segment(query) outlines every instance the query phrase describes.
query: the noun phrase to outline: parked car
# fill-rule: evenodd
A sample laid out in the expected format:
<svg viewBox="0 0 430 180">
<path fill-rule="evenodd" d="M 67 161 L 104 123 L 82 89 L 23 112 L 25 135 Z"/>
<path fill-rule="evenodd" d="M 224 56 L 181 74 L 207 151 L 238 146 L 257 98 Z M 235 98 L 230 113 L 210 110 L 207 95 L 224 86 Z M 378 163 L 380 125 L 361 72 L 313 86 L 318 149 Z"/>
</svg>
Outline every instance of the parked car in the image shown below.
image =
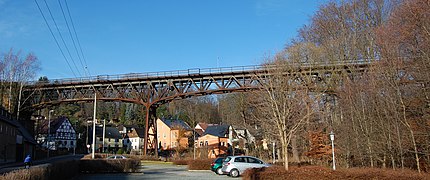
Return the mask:
<svg viewBox="0 0 430 180">
<path fill-rule="evenodd" d="M 222 166 L 224 158 L 216 158 L 211 164 L 211 170 L 216 173 L 216 174 L 221 175 L 223 174 L 222 170 Z"/>
<path fill-rule="evenodd" d="M 113 156 L 109 156 L 105 159 L 128 159 L 124 156 L 120 155 L 111 155 Z"/>
<path fill-rule="evenodd" d="M 246 169 L 250 168 L 254 168 L 269 167 L 270 165 L 259 159 L 255 157 L 249 156 L 229 156 L 225 158 L 223 162 L 222 169 L 223 174 L 226 174 L 233 177 L 237 177 L 241 175 Z"/>
</svg>

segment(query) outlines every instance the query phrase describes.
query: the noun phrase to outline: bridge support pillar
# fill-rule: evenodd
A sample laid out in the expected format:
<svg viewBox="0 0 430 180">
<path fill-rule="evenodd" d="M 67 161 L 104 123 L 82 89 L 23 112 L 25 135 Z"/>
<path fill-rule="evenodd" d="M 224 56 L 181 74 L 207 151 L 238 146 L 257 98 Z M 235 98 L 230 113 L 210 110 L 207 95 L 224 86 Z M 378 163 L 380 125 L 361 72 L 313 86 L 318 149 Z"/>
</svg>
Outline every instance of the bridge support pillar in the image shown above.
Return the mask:
<svg viewBox="0 0 430 180">
<path fill-rule="evenodd" d="M 156 122 L 157 120 L 156 115 L 156 111 L 157 107 L 153 105 L 149 106 L 145 106 L 146 113 L 145 128 L 144 148 L 144 155 L 147 155 L 149 151 L 154 151 L 154 155 L 158 157 L 158 152 L 157 127 Z"/>
</svg>

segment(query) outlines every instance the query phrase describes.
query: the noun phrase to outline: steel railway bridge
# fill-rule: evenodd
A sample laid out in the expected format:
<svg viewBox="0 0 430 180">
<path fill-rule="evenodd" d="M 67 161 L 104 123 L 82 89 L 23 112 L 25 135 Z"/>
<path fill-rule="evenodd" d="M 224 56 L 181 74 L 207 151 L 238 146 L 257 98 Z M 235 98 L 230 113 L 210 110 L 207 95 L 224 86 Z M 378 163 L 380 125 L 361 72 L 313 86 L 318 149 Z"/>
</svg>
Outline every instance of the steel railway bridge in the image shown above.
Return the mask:
<svg viewBox="0 0 430 180">
<path fill-rule="evenodd" d="M 243 92 L 251 90 L 259 89 L 271 72 L 279 68 L 275 66 L 239 66 L 237 67 L 214 68 L 200 69 L 194 69 L 147 73 L 134 73 L 118 75 L 102 75 L 82 78 L 62 79 L 32 82 L 23 89 L 23 97 L 21 103 L 21 108 L 31 114 L 35 110 L 57 105 L 63 103 L 70 103 L 82 101 L 93 102 L 96 95 L 98 101 L 118 101 L 138 104 L 143 105 L 146 112 L 145 130 L 144 151 L 145 155 L 149 149 L 156 149 L 157 145 L 156 126 L 156 108 L 160 105 L 172 101 L 197 96 L 201 96 L 213 94 L 221 94 L 235 92 Z M 291 69 L 295 72 L 286 72 L 286 75 L 292 75 L 297 73 L 314 76 L 320 79 L 328 76 L 331 74 L 345 72 L 349 74 L 356 72 L 361 72 L 365 71 L 371 62 L 367 61 L 362 61 L 346 62 L 342 62 L 298 65 Z"/>
</svg>

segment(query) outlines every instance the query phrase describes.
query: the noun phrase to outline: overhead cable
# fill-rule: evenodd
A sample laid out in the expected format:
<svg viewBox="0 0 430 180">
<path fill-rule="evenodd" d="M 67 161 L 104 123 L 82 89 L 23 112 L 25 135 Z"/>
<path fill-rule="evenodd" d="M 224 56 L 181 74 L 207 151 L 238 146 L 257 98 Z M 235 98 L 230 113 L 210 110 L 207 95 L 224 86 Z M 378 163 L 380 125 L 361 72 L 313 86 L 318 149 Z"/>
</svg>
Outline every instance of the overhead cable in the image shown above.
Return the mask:
<svg viewBox="0 0 430 180">
<path fill-rule="evenodd" d="M 82 49 L 82 47 L 79 40 L 75 27 L 73 21 L 68 5 L 67 0 L 65 0 L 65 3 L 66 7 L 69 17 L 69 18 L 71 22 L 72 28 L 74 32 L 76 40 L 77 40 L 78 46 L 80 50 L 83 61 L 84 59 L 85 69 L 89 76 L 91 76 L 91 74 L 89 70 L 88 71 L 88 67 L 86 59 Z"/>
<path fill-rule="evenodd" d="M 81 76 L 82 76 L 74 60 L 66 43 L 61 33 L 60 29 L 59 29 L 54 17 L 53 16 L 48 4 L 47 4 L 46 0 L 44 0 L 45 4 L 52 19 L 56 28 L 63 43 L 73 64 L 77 71 L 80 77 Z"/>
<path fill-rule="evenodd" d="M 62 49 L 50 26 L 41 8 L 40 7 L 40 6 L 37 1 L 38 0 L 34 0 L 39 10 L 39 11 L 41 14 L 49 30 L 56 43 L 56 44 L 60 51 L 67 64 L 71 71 L 74 76 L 77 77 L 76 74 L 71 66 Z"/>
<path fill-rule="evenodd" d="M 61 0 L 58 0 L 59 5 L 62 12 L 62 14 L 66 23 L 67 28 L 71 39 L 75 50 L 77 54 L 79 60 L 84 72 L 85 76 L 88 76 L 81 58 L 80 54 L 78 50 L 74 39 L 68 23 L 68 21 L 64 12 L 61 2 Z"/>
</svg>

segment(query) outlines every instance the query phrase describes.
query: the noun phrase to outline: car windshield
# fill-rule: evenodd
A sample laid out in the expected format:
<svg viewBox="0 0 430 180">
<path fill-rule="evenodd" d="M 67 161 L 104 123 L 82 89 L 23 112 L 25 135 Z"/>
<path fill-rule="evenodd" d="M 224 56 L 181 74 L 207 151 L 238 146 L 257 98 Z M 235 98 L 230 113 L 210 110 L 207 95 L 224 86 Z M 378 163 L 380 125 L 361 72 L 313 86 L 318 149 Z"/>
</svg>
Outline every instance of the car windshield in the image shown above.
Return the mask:
<svg viewBox="0 0 430 180">
<path fill-rule="evenodd" d="M 229 162 L 231 159 L 231 157 L 228 157 L 224 159 L 224 162 Z"/>
</svg>

